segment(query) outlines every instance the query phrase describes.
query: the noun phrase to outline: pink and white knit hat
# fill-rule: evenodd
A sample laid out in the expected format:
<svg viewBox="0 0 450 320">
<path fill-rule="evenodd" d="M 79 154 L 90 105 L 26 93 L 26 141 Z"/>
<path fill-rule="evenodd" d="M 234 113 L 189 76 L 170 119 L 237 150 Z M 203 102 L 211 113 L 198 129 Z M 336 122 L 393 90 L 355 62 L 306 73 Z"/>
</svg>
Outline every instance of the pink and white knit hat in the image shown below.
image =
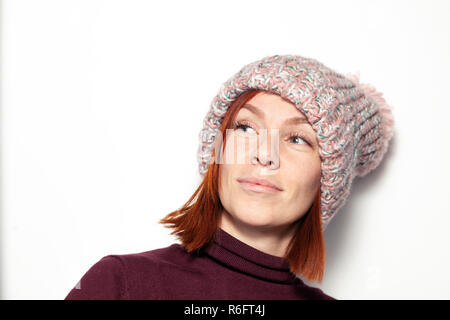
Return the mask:
<svg viewBox="0 0 450 320">
<path fill-rule="evenodd" d="M 211 156 L 215 145 L 214 141 L 225 114 L 234 100 L 246 91 L 259 89 L 274 93 L 290 101 L 305 115 L 317 136 L 321 161 L 321 208 L 322 230 L 324 231 L 332 218 L 345 203 L 349 195 L 353 179 L 357 176 L 363 177 L 378 166 L 386 152 L 393 133 L 394 120 L 392 110 L 380 93 L 372 85 L 359 83 L 359 73 L 342 75 L 327 67 L 315 59 L 294 55 L 272 55 L 248 64 L 226 81 L 212 101 L 199 136 L 200 144 L 198 151 L 199 172 L 203 178 L 213 160 Z"/>
</svg>

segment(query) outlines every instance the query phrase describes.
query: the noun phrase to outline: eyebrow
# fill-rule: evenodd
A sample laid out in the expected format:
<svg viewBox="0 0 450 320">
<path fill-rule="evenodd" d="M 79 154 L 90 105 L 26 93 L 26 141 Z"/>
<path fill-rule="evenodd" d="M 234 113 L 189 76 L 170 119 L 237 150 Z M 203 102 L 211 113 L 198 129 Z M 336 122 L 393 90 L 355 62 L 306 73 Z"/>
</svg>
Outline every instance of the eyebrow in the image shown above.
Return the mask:
<svg viewBox="0 0 450 320">
<path fill-rule="evenodd" d="M 284 125 L 290 125 L 303 124 L 307 124 L 309 123 L 306 118 L 302 117 L 293 117 L 286 120 L 285 119 Z M 265 119 L 265 115 L 263 111 L 260 110 L 256 107 L 250 104 L 245 104 L 241 107 L 248 110 L 256 115 L 261 118 Z"/>
</svg>

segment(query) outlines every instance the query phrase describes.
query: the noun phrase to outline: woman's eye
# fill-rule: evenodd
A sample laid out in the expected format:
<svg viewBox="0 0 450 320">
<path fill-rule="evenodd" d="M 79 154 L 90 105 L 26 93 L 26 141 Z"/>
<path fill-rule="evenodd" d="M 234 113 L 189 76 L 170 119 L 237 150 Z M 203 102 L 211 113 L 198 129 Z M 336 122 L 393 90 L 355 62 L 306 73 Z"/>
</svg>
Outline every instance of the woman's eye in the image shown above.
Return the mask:
<svg viewBox="0 0 450 320">
<path fill-rule="evenodd" d="M 241 123 L 236 123 L 234 126 L 235 131 L 240 129 L 244 131 L 244 133 L 248 133 L 248 131 L 243 130 L 245 129 L 249 129 L 254 130 L 251 126 Z"/>
<path fill-rule="evenodd" d="M 293 135 L 295 136 L 291 136 L 290 138 L 291 142 L 293 140 L 298 140 L 296 139 L 301 140 L 305 142 L 301 144 L 309 144 L 307 140 L 302 137 L 298 135 Z"/>
</svg>

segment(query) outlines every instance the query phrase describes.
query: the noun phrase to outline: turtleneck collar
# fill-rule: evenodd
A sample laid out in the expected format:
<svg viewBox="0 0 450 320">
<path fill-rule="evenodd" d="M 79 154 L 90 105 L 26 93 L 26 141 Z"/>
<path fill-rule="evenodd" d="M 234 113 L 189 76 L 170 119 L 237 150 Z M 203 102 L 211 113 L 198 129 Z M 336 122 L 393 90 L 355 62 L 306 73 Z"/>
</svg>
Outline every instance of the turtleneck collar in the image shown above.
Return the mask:
<svg viewBox="0 0 450 320">
<path fill-rule="evenodd" d="M 282 283 L 291 283 L 295 282 L 297 277 L 289 270 L 289 261 L 285 258 L 280 257 L 268 254 L 257 249 L 239 240 L 220 228 L 218 228 L 213 240 L 205 249 L 206 253 L 213 258 L 228 266 L 250 275 L 267 280 Z"/>
</svg>

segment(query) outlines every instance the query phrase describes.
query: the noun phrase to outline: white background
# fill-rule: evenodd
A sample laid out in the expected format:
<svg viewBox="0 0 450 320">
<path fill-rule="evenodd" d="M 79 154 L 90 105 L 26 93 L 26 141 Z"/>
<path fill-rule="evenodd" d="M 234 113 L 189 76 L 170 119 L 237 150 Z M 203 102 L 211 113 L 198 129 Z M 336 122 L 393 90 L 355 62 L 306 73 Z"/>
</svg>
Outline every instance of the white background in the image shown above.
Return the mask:
<svg viewBox="0 0 450 320">
<path fill-rule="evenodd" d="M 373 84 L 394 108 L 396 121 L 395 136 L 381 165 L 365 178 L 354 181 L 350 198 L 325 231 L 327 262 L 323 284 L 309 283 L 338 299 L 450 299 L 450 240 L 449 163 L 450 1 L 232 1 L 35 1 L 2 1 L 1 76 L 1 299 L 63 299 L 90 266 L 106 255 L 141 252 L 167 246 L 178 241 L 158 220 L 185 204 L 200 183 L 196 160 L 198 136 L 210 104 L 221 84 L 246 64 L 271 54 L 297 54 L 314 58 L 341 73 L 360 71 L 361 81 Z"/>
</svg>

